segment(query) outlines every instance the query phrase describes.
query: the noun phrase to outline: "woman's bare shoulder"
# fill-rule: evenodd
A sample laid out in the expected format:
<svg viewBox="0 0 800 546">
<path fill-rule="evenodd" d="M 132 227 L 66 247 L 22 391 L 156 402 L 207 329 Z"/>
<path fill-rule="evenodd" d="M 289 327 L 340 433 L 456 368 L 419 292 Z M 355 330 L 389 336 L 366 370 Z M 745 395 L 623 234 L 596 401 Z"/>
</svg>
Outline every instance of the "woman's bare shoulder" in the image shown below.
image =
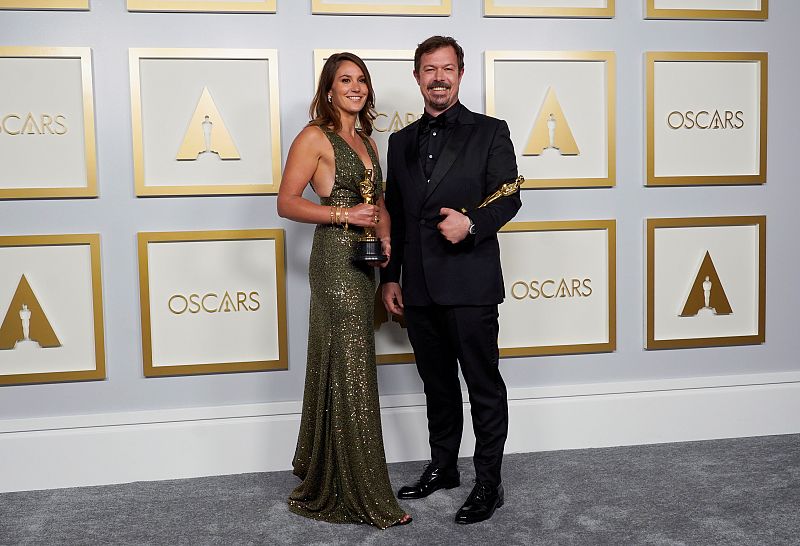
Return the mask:
<svg viewBox="0 0 800 546">
<path fill-rule="evenodd" d="M 309 124 L 304 127 L 297 136 L 295 140 L 307 144 L 327 142 L 327 138 L 325 136 L 322 128 L 316 125 Z"/>
<path fill-rule="evenodd" d="M 324 134 L 322 129 L 318 126 L 314 125 L 307 125 L 298 134 L 293 141 L 292 146 L 295 150 L 302 151 L 306 153 L 311 153 L 315 152 L 319 155 L 325 154 L 331 147 L 329 140 Z"/>
</svg>

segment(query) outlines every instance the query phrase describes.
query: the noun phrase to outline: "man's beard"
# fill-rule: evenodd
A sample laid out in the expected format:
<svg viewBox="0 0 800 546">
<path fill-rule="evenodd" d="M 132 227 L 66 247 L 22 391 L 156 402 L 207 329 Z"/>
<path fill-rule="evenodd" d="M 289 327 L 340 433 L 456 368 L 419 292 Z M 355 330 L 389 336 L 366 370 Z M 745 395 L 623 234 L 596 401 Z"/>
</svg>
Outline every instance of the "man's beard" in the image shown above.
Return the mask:
<svg viewBox="0 0 800 546">
<path fill-rule="evenodd" d="M 445 111 L 450 105 L 450 101 L 451 97 L 447 96 L 441 97 L 428 96 L 429 106 L 433 109 L 439 111 Z M 448 91 L 452 89 L 452 85 L 446 82 L 438 81 L 434 81 L 427 87 L 428 91 L 432 91 L 436 87 L 442 87 Z"/>
<path fill-rule="evenodd" d="M 446 110 L 450 106 L 449 102 L 449 98 L 445 97 L 439 99 L 432 99 L 434 98 L 429 99 L 429 105 L 433 110 L 442 111 Z"/>
</svg>

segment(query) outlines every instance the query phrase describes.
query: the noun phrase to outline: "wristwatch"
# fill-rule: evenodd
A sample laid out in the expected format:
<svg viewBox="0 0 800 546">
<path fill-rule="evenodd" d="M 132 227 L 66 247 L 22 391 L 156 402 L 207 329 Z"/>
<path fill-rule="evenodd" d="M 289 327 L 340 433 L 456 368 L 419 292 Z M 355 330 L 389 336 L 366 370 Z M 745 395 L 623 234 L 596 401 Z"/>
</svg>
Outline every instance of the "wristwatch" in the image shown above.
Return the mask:
<svg viewBox="0 0 800 546">
<path fill-rule="evenodd" d="M 476 233 L 476 227 L 474 223 L 470 217 L 470 223 L 468 229 L 468 233 L 471 235 L 475 235 Z"/>
</svg>

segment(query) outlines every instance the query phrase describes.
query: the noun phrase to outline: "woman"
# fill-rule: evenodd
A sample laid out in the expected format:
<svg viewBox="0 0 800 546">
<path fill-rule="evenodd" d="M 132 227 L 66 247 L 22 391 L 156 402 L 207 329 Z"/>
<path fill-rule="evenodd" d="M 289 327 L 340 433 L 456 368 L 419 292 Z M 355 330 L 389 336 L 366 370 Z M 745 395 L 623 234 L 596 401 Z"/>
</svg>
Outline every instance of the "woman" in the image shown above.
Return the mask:
<svg viewBox="0 0 800 546">
<path fill-rule="evenodd" d="M 294 473 L 304 481 L 290 495 L 289 506 L 292 511 L 310 518 L 339 523 L 350 522 L 370 523 L 382 529 L 412 521 L 395 500 L 388 477 L 383 446 L 377 386 L 373 324 L 374 269 L 353 264 L 355 244 L 365 227 L 376 228 L 384 240 L 383 251 L 389 255 L 388 220 L 380 198 L 378 206 L 365 204 L 358 189 L 367 169 L 373 169 L 377 197 L 381 195 L 382 179 L 375 143 L 370 137 L 374 116 L 374 95 L 367 67 L 359 57 L 350 53 L 333 54 L 324 65 L 310 110 L 311 122 L 298 134 L 289 152 L 277 201 L 279 215 L 296 221 L 317 224 L 309 265 L 311 300 L 307 366 L 302 419 L 294 461 Z M 319 205 L 301 197 L 309 181 L 320 200 Z"/>
</svg>

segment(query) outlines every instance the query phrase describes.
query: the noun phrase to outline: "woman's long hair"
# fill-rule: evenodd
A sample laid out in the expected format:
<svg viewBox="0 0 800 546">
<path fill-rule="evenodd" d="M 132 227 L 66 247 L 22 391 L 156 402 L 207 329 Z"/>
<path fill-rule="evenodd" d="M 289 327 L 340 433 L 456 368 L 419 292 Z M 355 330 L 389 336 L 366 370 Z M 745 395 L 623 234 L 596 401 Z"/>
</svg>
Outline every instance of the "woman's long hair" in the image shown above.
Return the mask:
<svg viewBox="0 0 800 546">
<path fill-rule="evenodd" d="M 362 132 L 367 135 L 371 135 L 373 128 L 373 120 L 377 117 L 374 109 L 375 103 L 375 97 L 370 74 L 363 60 L 355 54 L 348 52 L 342 52 L 331 55 L 324 64 L 319 79 L 317 90 L 309 108 L 310 124 L 323 127 L 332 127 L 335 132 L 341 131 L 341 122 L 339 113 L 331 102 L 327 100 L 328 93 L 332 88 L 339 65 L 345 61 L 350 61 L 357 65 L 363 72 L 368 90 L 364 107 L 358 114 L 358 124 Z"/>
</svg>

